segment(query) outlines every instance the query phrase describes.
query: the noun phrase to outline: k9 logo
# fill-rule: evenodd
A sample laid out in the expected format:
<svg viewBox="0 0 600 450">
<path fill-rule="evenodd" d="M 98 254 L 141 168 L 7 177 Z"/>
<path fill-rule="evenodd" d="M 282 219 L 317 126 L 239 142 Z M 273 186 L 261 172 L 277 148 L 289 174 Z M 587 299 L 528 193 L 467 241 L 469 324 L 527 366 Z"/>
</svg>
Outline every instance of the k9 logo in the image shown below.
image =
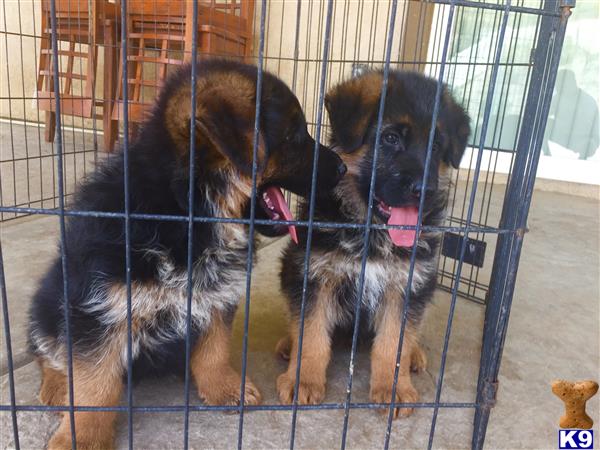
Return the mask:
<svg viewBox="0 0 600 450">
<path fill-rule="evenodd" d="M 559 449 L 593 449 L 593 430 L 561 429 L 559 431 Z"/>
</svg>

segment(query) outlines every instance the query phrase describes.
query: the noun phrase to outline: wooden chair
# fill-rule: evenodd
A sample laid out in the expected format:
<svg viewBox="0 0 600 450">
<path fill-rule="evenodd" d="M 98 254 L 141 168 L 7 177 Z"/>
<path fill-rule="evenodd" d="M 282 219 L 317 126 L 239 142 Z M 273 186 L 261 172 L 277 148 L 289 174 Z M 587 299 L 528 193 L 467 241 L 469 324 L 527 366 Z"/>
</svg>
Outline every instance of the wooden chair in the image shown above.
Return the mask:
<svg viewBox="0 0 600 450">
<path fill-rule="evenodd" d="M 118 124 L 111 119 L 112 108 L 110 101 L 115 95 L 115 72 L 118 50 L 117 24 L 119 5 L 105 0 L 55 0 L 57 42 L 58 43 L 60 98 L 61 114 L 88 118 L 92 118 L 96 113 L 96 107 L 102 108 L 105 147 L 110 148 L 116 136 Z M 37 89 L 38 109 L 45 111 L 45 137 L 48 142 L 54 141 L 56 119 L 55 114 L 56 104 L 54 86 L 53 54 L 51 34 L 51 9 L 49 0 L 42 0 L 40 57 L 37 78 Z M 97 45 L 104 45 L 104 86 L 102 98 L 95 97 L 95 89 L 98 66 Z M 81 80 L 77 84 L 81 84 L 80 92 L 75 92 L 73 80 Z M 68 42 L 68 49 L 64 49 L 60 42 Z M 66 57 L 66 65 L 62 64 L 61 57 Z M 82 73 L 77 73 L 78 66 L 82 66 Z M 75 58 L 79 58 L 79 64 L 75 64 Z M 82 46 L 87 46 L 87 50 L 82 51 Z"/>
<path fill-rule="evenodd" d="M 171 68 L 184 64 L 191 59 L 193 34 L 193 2 L 184 0 L 129 0 L 127 14 L 128 112 L 129 129 L 132 136 L 136 133 L 139 123 L 143 121 Z M 244 57 L 251 55 L 252 47 L 252 22 L 254 11 L 254 0 L 205 1 L 198 4 L 198 55 L 210 55 Z M 125 105 L 122 86 L 123 67 L 119 61 L 117 94 L 112 114 L 112 120 L 122 120 Z"/>
</svg>

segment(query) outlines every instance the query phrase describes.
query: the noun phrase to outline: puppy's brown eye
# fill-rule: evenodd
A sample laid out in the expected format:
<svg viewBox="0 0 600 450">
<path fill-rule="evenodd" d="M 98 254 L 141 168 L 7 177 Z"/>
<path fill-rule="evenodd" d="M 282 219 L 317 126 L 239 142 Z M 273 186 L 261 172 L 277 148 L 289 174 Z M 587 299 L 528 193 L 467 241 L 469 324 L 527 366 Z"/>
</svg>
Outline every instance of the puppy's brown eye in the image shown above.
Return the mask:
<svg viewBox="0 0 600 450">
<path fill-rule="evenodd" d="M 396 145 L 398 144 L 400 140 L 400 136 L 396 133 L 390 132 L 383 134 L 384 143 L 391 145 Z"/>
</svg>

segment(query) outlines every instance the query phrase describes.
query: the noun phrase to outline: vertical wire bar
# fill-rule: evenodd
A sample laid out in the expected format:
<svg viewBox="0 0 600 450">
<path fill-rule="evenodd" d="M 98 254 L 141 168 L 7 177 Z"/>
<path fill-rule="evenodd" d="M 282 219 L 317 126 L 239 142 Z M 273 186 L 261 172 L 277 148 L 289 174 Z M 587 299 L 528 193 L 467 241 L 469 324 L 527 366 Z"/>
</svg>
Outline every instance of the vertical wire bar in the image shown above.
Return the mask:
<svg viewBox="0 0 600 450">
<path fill-rule="evenodd" d="M 336 34 L 336 22 L 334 19 L 337 14 L 337 4 L 334 2 L 333 6 L 332 19 L 330 35 L 334 37 Z M 326 86 L 330 84 L 333 71 L 333 63 L 332 68 L 326 73 L 325 89 L 327 89 Z M 332 37 L 332 42 L 329 44 L 332 48 L 335 41 Z M 341 60 L 344 58 L 341 56 L 337 59 Z M 318 109 L 318 102 L 317 104 L 317 111 Z M 342 23 L 342 29 L 343 27 L 343 21 Z M 325 41 L 324 44 L 325 46 Z"/>
<path fill-rule="evenodd" d="M 292 76 L 291 89 L 295 96 L 296 95 L 297 85 L 298 65 L 299 53 L 299 43 L 300 29 L 301 11 L 302 13 L 301 4 L 301 0 L 297 0 L 296 9 L 296 19 L 294 39 L 294 47 L 292 69 Z M 291 205 L 293 194 L 289 191 L 288 202 Z M 299 202 L 296 202 L 296 211 L 299 207 Z M 281 52 L 281 43 L 280 45 L 280 54 Z"/>
<path fill-rule="evenodd" d="M 508 22 L 511 4 L 511 0 L 507 0 L 504 9 L 500 31 L 498 38 L 492 73 L 490 77 L 490 84 L 488 90 L 482 126 L 475 170 L 473 178 L 473 185 L 471 191 L 469 202 L 469 207 L 465 224 L 465 228 L 461 243 L 460 256 L 453 288 L 450 308 L 445 335 L 435 400 L 435 404 L 429 438 L 428 449 L 432 448 L 440 400 L 448 348 L 454 312 L 458 291 L 459 283 L 464 260 L 475 202 L 475 200 L 485 141 L 492 105 L 501 56 L 503 48 L 504 38 Z"/>
<path fill-rule="evenodd" d="M 313 13 L 313 6 L 314 2 L 310 1 L 308 4 L 307 14 L 306 35 L 304 42 L 305 42 L 305 57 L 303 75 L 303 90 L 301 104 L 305 112 L 309 111 L 308 110 L 307 100 L 308 92 L 308 80 L 310 68 L 310 60 L 311 58 L 310 51 L 312 23 Z M 311 130 L 312 135 L 312 125 L 309 125 Z M 306 120 L 311 121 L 312 117 Z"/>
<path fill-rule="evenodd" d="M 481 196 L 479 216 L 474 223 L 481 224 L 486 203 L 486 194 L 488 194 L 488 187 L 490 175 L 490 171 L 494 157 L 498 158 L 498 151 L 494 151 L 494 145 L 496 134 L 501 116 L 500 112 L 502 109 L 502 99 L 506 104 L 508 96 L 503 94 L 508 71 L 508 64 L 511 55 L 512 37 L 517 28 L 515 24 L 517 18 L 516 14 L 513 19 L 513 23 L 511 27 L 511 38 L 509 41 L 506 60 L 506 66 L 503 72 L 503 80 L 500 86 L 498 108 L 498 112 L 491 137 L 491 145 L 489 149 L 489 157 L 486 171 L 486 175 L 483 184 L 483 189 Z M 477 296 L 478 285 L 477 278 L 479 267 L 470 264 L 469 272 L 464 281 L 467 285 L 466 294 L 467 298 L 473 298 Z M 476 233 L 474 239 L 477 240 L 485 240 L 485 235 L 480 235 L 480 233 Z M 495 23 L 497 14 L 496 14 L 494 22 Z M 490 186 L 490 195 L 492 190 Z"/>
<path fill-rule="evenodd" d="M 292 407 L 292 418 L 290 438 L 290 450 L 294 448 L 297 419 L 298 405 L 298 391 L 300 380 L 302 347 L 303 342 L 305 315 L 305 308 L 308 285 L 308 274 L 310 266 L 310 258 L 312 241 L 313 223 L 316 198 L 316 189 L 320 144 L 325 94 L 325 85 L 327 73 L 327 66 L 329 58 L 329 52 L 331 32 L 331 25 L 333 14 L 333 0 L 328 0 L 324 39 L 323 42 L 323 60 L 321 69 L 316 123 L 315 144 L 313 156 L 313 166 L 311 184 L 307 234 L 307 238 L 303 268 L 303 279 L 298 344 L 298 351 L 296 357 L 296 367 L 294 393 Z"/>
<path fill-rule="evenodd" d="M 450 223 L 456 221 L 458 225 L 461 223 L 460 219 L 456 219 L 454 212 L 457 207 L 458 186 L 461 170 L 460 166 L 455 172 L 454 185 L 452 196 L 451 206 L 447 208 Z M 475 19 L 473 26 L 473 32 L 469 42 L 479 42 L 481 38 L 481 32 L 486 11 L 482 9 L 477 9 Z M 445 275 L 448 277 L 451 289 L 456 266 L 455 258 L 451 262 L 449 256 L 443 256 L 443 266 L 441 283 Z M 473 82 L 469 83 L 465 82 L 461 101 L 463 105 L 469 106 L 471 101 L 473 86 Z M 469 64 L 473 69 L 473 78 L 477 67 L 477 61 L 479 53 L 479 45 L 472 45 L 469 54 L 468 60 L 475 62 Z M 454 39 L 457 39 L 456 34 L 458 33 L 458 41 L 455 45 L 460 46 L 460 34 L 458 30 L 463 24 L 466 7 L 460 10 L 460 24 L 456 28 Z M 467 172 L 465 197 L 470 178 L 470 172 Z M 454 83 L 456 75 L 456 67 L 452 75 L 452 84 Z M 464 217 L 464 200 L 463 203 L 463 209 L 458 217 Z M 473 156 L 471 153 L 469 165 L 469 169 L 472 165 L 472 160 Z M 470 67 L 467 70 L 466 79 L 469 79 Z M 452 269 L 446 269 L 447 265 L 452 265 Z M 487 70 L 484 78 L 487 78 Z M 476 134 L 472 131 L 472 135 Z M 440 246 L 440 254 L 442 250 Z M 475 120 L 476 125 L 478 120 Z"/>
<path fill-rule="evenodd" d="M 57 156 L 58 174 L 58 189 L 60 233 L 61 267 L 62 265 L 64 312 L 64 316 L 66 332 L 67 366 L 68 396 L 68 412 L 70 421 L 71 443 L 72 449 L 76 450 L 76 438 L 74 402 L 73 370 L 71 324 L 70 325 L 71 313 L 71 309 L 68 297 L 69 284 L 68 277 L 67 251 L 66 234 L 64 187 L 63 158 L 63 142 L 62 137 L 59 68 L 57 34 L 56 7 L 55 0 L 50 0 L 51 15 L 51 38 L 53 71 L 55 75 L 53 78 L 55 98 L 55 113 L 56 117 L 55 146 Z"/>
<path fill-rule="evenodd" d="M 95 162 L 97 158 L 98 148 L 98 136 L 96 108 L 96 78 L 92 87 L 92 96 L 91 100 L 92 108 L 92 123 L 93 143 L 92 143 Z M 86 160 L 87 153 L 84 146 L 83 162 L 84 166 L 84 177 L 87 173 Z M 94 54 L 94 62 L 96 63 L 96 67 L 99 67 L 98 60 L 99 60 L 98 49 L 97 45 Z M 105 18 L 102 22 L 102 35 L 104 35 L 104 28 L 106 28 L 106 21 Z M 82 127 L 85 132 L 85 120 L 82 116 Z M 91 22 L 91 26 L 95 30 L 95 23 Z M 106 9 L 103 10 L 103 15 L 106 16 Z M 102 106 L 103 110 L 105 106 L 103 102 Z M 96 36 L 96 43 L 99 36 Z M 85 133 L 83 139 L 85 143 Z M 106 63 L 103 59 L 103 64 L 107 64 Z M 103 39 L 103 44 L 106 45 L 106 44 Z M 104 5 L 103 8 L 107 8 Z"/>
<path fill-rule="evenodd" d="M 121 55 L 122 73 L 123 114 L 124 134 L 123 139 L 124 199 L 125 219 L 124 217 L 125 237 L 125 252 L 126 272 L 127 328 L 127 401 L 128 445 L 129 450 L 133 450 L 133 408 L 132 373 L 132 306 L 131 273 L 130 210 L 129 175 L 129 144 L 128 89 L 127 44 L 127 0 L 121 0 Z"/>
<path fill-rule="evenodd" d="M 31 17 L 33 29 L 33 35 L 32 40 L 33 42 L 34 56 L 33 60 L 34 64 L 34 68 L 36 76 L 36 92 L 35 99 L 37 118 L 37 132 L 38 140 L 39 162 L 39 172 L 42 173 L 42 159 L 43 161 L 41 142 L 41 136 L 39 100 L 37 94 L 37 77 L 39 76 L 37 72 L 38 65 L 37 48 L 36 25 L 35 7 L 32 6 L 32 17 Z M 40 207 L 43 208 L 44 206 L 44 199 L 43 178 L 44 177 L 40 176 Z M 54 185 L 54 179 L 53 180 L 53 187 Z"/>
<path fill-rule="evenodd" d="M 184 422 L 184 449 L 187 450 L 189 445 L 190 381 L 191 332 L 192 305 L 193 291 L 193 235 L 194 199 L 195 185 L 194 181 L 195 173 L 195 155 L 196 147 L 195 142 L 196 136 L 195 113 L 196 109 L 197 47 L 198 21 L 198 0 L 193 0 L 192 37 L 191 73 L 190 128 L 189 176 L 188 193 L 188 228 L 187 263 L 187 294 L 186 317 L 185 356 L 184 403 L 185 401 Z"/>
<path fill-rule="evenodd" d="M 4 335 L 6 343 L 6 355 L 7 359 L 11 417 L 15 449 L 20 450 L 19 434 L 17 417 L 14 372 L 13 358 L 10 327 L 8 307 L 8 302 L 4 266 L 1 241 L 0 244 L 0 291 L 2 303 L 4 328 Z"/>
<path fill-rule="evenodd" d="M 355 318 L 353 328 L 353 333 L 351 351 L 349 363 L 345 405 L 344 406 L 344 417 L 342 435 L 341 450 L 345 449 L 348 428 L 352 387 L 359 328 L 360 314 L 364 292 L 364 287 L 366 266 L 369 253 L 369 246 L 371 226 L 373 210 L 371 206 L 373 202 L 375 186 L 377 161 L 378 159 L 382 125 L 386 99 L 389 75 L 391 54 L 397 9 L 397 0 L 392 0 L 389 28 L 386 45 L 386 60 L 384 66 L 377 121 L 375 142 L 374 147 L 367 207 L 367 215 L 365 223 L 365 228 L 363 236 L 363 244 L 361 266 L 358 284 L 358 295 L 354 306 Z"/>
<path fill-rule="evenodd" d="M 73 167 L 73 186 L 76 187 L 77 183 L 77 157 L 78 153 L 76 150 L 76 121 L 72 115 L 71 124 L 72 145 Z M 81 34 L 81 4 L 77 1 L 77 31 Z M 67 56 L 67 74 L 72 74 L 75 56 Z M 81 134 L 83 150 L 85 153 L 85 129 L 83 117 L 81 118 L 82 126 Z M 82 91 L 81 100 L 82 110 L 85 101 L 84 96 L 85 89 L 83 87 L 83 79 L 79 79 L 79 86 Z M 74 84 L 72 78 L 70 81 L 70 92 L 65 92 L 66 95 L 73 95 L 74 89 Z M 80 73 L 82 72 L 82 65 L 81 58 L 78 57 Z M 80 53 L 82 50 L 82 45 L 80 42 L 78 46 Z M 69 0 L 68 3 L 69 10 L 71 10 L 71 0 Z M 73 52 L 77 49 L 77 45 L 73 45 Z M 90 36 L 90 43 L 89 47 L 91 47 L 92 40 Z M 71 49 L 71 44 L 69 41 L 69 52 Z M 88 21 L 88 33 L 89 31 L 89 23 Z M 71 64 L 69 64 L 69 59 L 71 59 Z"/>
<path fill-rule="evenodd" d="M 297 80 L 298 65 L 299 53 L 299 40 L 300 32 L 301 10 L 301 0 L 297 0 L 296 11 L 295 37 L 294 40 L 293 66 L 292 71 L 293 72 L 292 79 L 292 83 L 291 88 L 293 93 L 296 94 Z"/>
<path fill-rule="evenodd" d="M 7 78 L 6 80 L 8 93 L 8 114 L 10 133 L 12 163 L 13 179 L 13 193 L 14 205 L 18 205 L 17 196 L 16 171 L 14 139 L 12 106 L 10 76 L 10 65 L 6 64 Z M 2 1 L 4 21 L 4 31 L 6 61 L 9 61 L 9 56 L 8 31 L 6 19 L 6 1 Z M 14 217 L 18 217 L 16 213 Z"/>
<path fill-rule="evenodd" d="M 439 73 L 437 81 L 435 100 L 430 129 L 423 175 L 424 182 L 421 187 L 416 234 L 418 237 L 422 224 L 423 212 L 425 200 L 427 183 L 429 175 L 433 144 L 435 138 L 436 126 L 440 107 L 447 56 L 454 15 L 455 5 L 453 0 L 450 5 L 446 27 L 446 33 L 443 46 Z M 412 248 L 411 253 L 408 277 L 403 306 L 402 318 L 399 337 L 396 352 L 396 357 L 390 404 L 388 413 L 384 444 L 384 449 L 388 450 L 390 442 L 392 421 L 395 407 L 395 401 L 404 336 L 408 314 L 412 284 L 416 259 L 417 241 L 415 241 Z"/>
<path fill-rule="evenodd" d="M 319 64 L 317 60 L 318 59 L 319 49 L 321 45 L 323 34 L 322 35 L 323 25 L 323 20 L 324 2 L 319 0 L 318 22 L 316 36 L 317 36 L 315 50 L 315 60 L 314 83 L 314 87 L 313 92 L 316 91 L 318 80 L 319 75 L 317 69 Z M 312 117 L 315 117 L 316 122 L 317 108 L 317 104 L 311 97 L 312 103 Z M 317 123 L 315 122 L 313 125 L 313 130 L 316 130 Z"/>
<path fill-rule="evenodd" d="M 279 77 L 281 73 L 282 51 L 284 30 L 285 14 L 285 10 L 286 2 L 283 2 L 282 6 L 280 22 L 279 39 L 279 49 L 277 61 L 277 74 Z M 268 50 L 267 53 L 268 55 Z"/>
<path fill-rule="evenodd" d="M 512 27 L 507 58 L 507 63 L 510 59 L 510 65 L 505 69 L 500 96 L 504 101 L 502 113 L 497 115 L 497 119 L 494 127 L 494 131 L 492 139 L 492 143 L 497 140 L 499 149 L 504 129 L 504 121 L 508 106 L 508 101 L 514 67 L 517 51 L 517 45 L 521 27 L 522 14 L 520 13 L 515 15 L 514 23 Z M 499 156 L 499 152 L 496 150 L 492 169 L 492 158 L 490 155 L 486 177 L 485 188 L 483 193 L 482 206 L 478 221 L 480 225 L 487 225 L 489 220 L 489 216 L 494 188 L 494 184 Z M 474 273 L 474 282 L 473 295 L 476 296 L 476 291 L 480 273 L 480 267 L 476 267 Z M 471 269 L 470 280 L 473 280 L 473 266 Z M 486 234 L 482 232 L 481 239 L 485 241 Z M 512 151 L 511 156 L 511 166 L 514 153 Z M 479 239 L 480 233 L 478 232 L 475 239 Z M 485 203 L 486 191 L 487 191 L 487 205 Z M 487 189 L 488 181 L 489 183 L 489 192 Z M 502 106 L 502 99 L 499 108 Z M 491 171 L 491 180 L 489 180 Z"/>
<path fill-rule="evenodd" d="M 251 288 L 254 248 L 254 238 L 256 203 L 257 173 L 258 165 L 257 159 L 259 138 L 263 73 L 265 34 L 266 4 L 266 0 L 261 0 L 261 7 L 259 49 L 258 56 L 256 90 L 255 119 L 254 125 L 252 171 L 252 189 L 250 203 L 250 216 L 247 260 L 246 267 L 247 274 L 246 281 L 246 288 L 243 342 L 240 393 L 238 439 L 238 450 L 242 449 L 243 435 L 245 391 L 247 366 L 250 303 L 251 297 Z"/>
<path fill-rule="evenodd" d="M 29 146 L 27 129 L 28 129 L 26 117 L 26 99 L 25 101 L 26 93 L 24 72 L 23 42 L 23 36 L 21 14 L 21 1 L 19 0 L 17 2 L 18 27 L 19 25 L 20 55 L 21 83 L 23 102 L 23 126 L 25 146 L 27 178 L 27 190 L 28 206 L 31 206 L 31 181 L 29 176 L 30 170 L 30 163 Z M 10 89 L 9 91 L 9 97 L 10 95 Z M 6 22 L 6 15 L 5 20 Z"/>
<path fill-rule="evenodd" d="M 406 49 L 406 31 L 402 30 L 398 40 L 398 48 L 397 61 L 395 65 L 396 69 L 404 67 L 404 56 Z M 419 9 L 420 7 L 418 33 L 415 45 L 414 60 L 416 61 L 419 56 L 417 55 L 419 48 L 419 36 L 421 28 L 422 17 L 422 12 L 423 4 L 419 4 Z M 402 22 L 402 26 L 405 27 L 407 22 L 406 16 L 407 18 L 408 11 L 410 4 L 408 1 L 403 4 L 402 14 L 401 12 Z M 398 63 L 402 60 L 402 64 Z"/>
<path fill-rule="evenodd" d="M 474 152 L 471 152 L 469 164 L 469 168 L 465 182 L 465 186 L 461 210 L 459 217 L 465 217 L 465 210 L 468 210 L 468 196 L 469 192 L 468 188 L 471 178 L 471 173 L 473 165 L 473 160 L 475 156 Z M 485 103 L 480 103 L 478 109 L 477 116 L 474 121 L 476 125 L 473 131 L 473 136 L 476 136 L 480 121 L 479 122 L 482 112 L 482 104 L 484 111 L 484 117 L 485 115 Z M 476 42 L 480 42 L 481 32 L 484 27 L 486 11 L 482 11 L 481 19 L 478 34 L 478 38 Z M 471 285 L 469 278 L 462 279 L 458 277 L 459 287 L 461 282 L 466 284 L 466 293 L 468 296 Z M 489 65 L 486 64 L 483 84 L 485 85 L 488 78 L 488 71 L 490 74 L 490 79 L 494 69 L 490 73 Z M 452 264 L 451 277 L 454 277 L 454 275 L 458 266 L 458 260 L 453 259 Z M 498 11 L 494 11 L 494 17 L 492 26 L 492 30 L 497 29 Z M 479 45 L 475 45 L 475 60 L 476 62 L 479 54 Z M 471 98 L 474 83 L 471 83 L 469 93 L 469 103 Z M 494 40 L 494 32 L 492 31 L 490 38 L 490 48 Z M 477 65 L 475 62 L 473 71 L 474 75 Z M 456 180 L 458 183 L 458 172 Z M 482 121 L 482 130 L 483 128 L 483 119 Z M 449 287 L 453 287 L 451 283 Z M 482 98 L 483 96 L 483 89 L 482 91 Z"/>
<path fill-rule="evenodd" d="M 568 19 L 571 13 L 570 8 L 562 6 L 561 16 L 559 20 L 545 16 L 542 21 L 536 47 L 537 48 L 524 115 L 524 123 L 519 137 L 514 173 L 511 179 L 502 215 L 501 226 L 506 226 L 515 230 L 511 235 L 499 237 L 497 250 L 495 255 L 493 276 L 490 286 L 490 300 L 486 312 L 476 401 L 477 405 L 472 442 L 472 448 L 477 449 L 483 448 L 490 411 L 489 405 L 485 405 L 486 399 L 485 385 L 497 379 L 508 322 L 527 218 L 541 150 L 541 139 L 544 134 Z M 544 10 L 551 11 L 557 6 L 555 2 L 546 1 Z"/>
<path fill-rule="evenodd" d="M 460 166 L 455 172 L 454 180 L 447 195 L 446 200 L 447 205 L 446 210 L 446 223 L 451 225 L 453 221 L 453 216 L 457 193 L 460 170 Z M 448 276 L 450 284 L 452 282 L 452 274 L 446 270 L 446 265 L 449 264 L 449 257 L 442 254 L 443 246 L 441 244 L 438 253 L 439 254 L 438 273 L 439 274 L 438 285 L 443 285 L 445 277 Z M 461 40 L 461 34 L 459 31 L 463 26 L 465 12 L 465 8 L 462 8 L 457 16 L 455 29 L 452 37 L 453 47 L 460 48 Z M 452 71 L 447 78 L 449 84 L 454 85 L 458 66 L 456 64 L 450 67 Z M 468 83 L 465 81 L 461 102 L 467 110 L 470 101 L 465 102 L 466 92 Z M 473 60 L 473 46 L 471 46 L 468 58 L 469 62 Z M 476 22 L 473 27 L 473 35 L 470 42 L 476 42 L 475 38 Z M 470 64 L 467 67 L 467 80 L 470 70 Z M 476 10 L 476 21 L 480 10 Z M 450 201 L 450 196 L 453 199 Z"/>
<path fill-rule="evenodd" d="M 344 0 L 343 18 L 341 35 L 340 56 L 340 61 L 338 69 L 337 80 L 341 80 L 344 72 L 344 68 L 347 62 L 346 55 L 348 30 L 349 30 L 350 5 L 348 0 Z M 330 73 L 333 74 L 333 69 Z"/>
</svg>

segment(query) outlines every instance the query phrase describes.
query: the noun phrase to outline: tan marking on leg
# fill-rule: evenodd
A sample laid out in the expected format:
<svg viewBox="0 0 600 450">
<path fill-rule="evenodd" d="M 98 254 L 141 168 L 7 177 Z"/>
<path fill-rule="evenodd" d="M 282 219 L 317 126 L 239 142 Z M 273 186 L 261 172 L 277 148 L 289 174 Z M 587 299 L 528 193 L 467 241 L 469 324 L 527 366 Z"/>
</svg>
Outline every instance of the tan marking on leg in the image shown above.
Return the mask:
<svg viewBox="0 0 600 450">
<path fill-rule="evenodd" d="M 417 373 L 421 373 L 425 371 L 427 367 L 428 360 L 426 355 L 420 344 L 415 343 L 411 356 L 411 371 Z"/>
<path fill-rule="evenodd" d="M 51 367 L 48 363 L 41 358 L 37 359 L 42 372 L 42 380 L 39 395 L 40 402 L 46 405 L 53 406 L 63 405 L 65 401 L 67 385 L 67 379 L 64 373 Z"/>
<path fill-rule="evenodd" d="M 333 307 L 331 289 L 322 287 L 312 311 L 305 319 L 301 362 L 300 379 L 298 391 L 298 403 L 303 404 L 318 404 L 322 402 L 325 396 L 326 386 L 326 372 L 331 356 L 331 333 L 338 320 L 338 315 Z M 292 321 L 290 332 L 290 342 L 289 363 L 287 371 L 280 375 L 277 380 L 277 385 L 280 401 L 284 404 L 290 404 L 293 400 L 296 377 L 299 329 L 299 318 Z"/>
<path fill-rule="evenodd" d="M 373 402 L 382 403 L 390 402 L 391 398 L 398 344 L 400 332 L 402 312 L 400 294 L 396 292 L 387 292 L 381 306 L 375 317 L 375 328 L 376 334 L 371 353 L 371 380 L 370 397 Z M 407 322 L 403 339 L 398 380 L 395 398 L 395 402 L 417 402 L 418 394 L 412 384 L 410 376 L 411 359 L 417 341 L 416 330 Z M 411 415 L 413 408 L 395 408 L 394 417 Z M 380 412 L 387 414 L 387 409 L 379 409 Z"/>
<path fill-rule="evenodd" d="M 212 316 L 211 323 L 206 333 L 200 339 L 193 350 L 191 358 L 191 370 L 198 388 L 199 395 L 206 403 L 214 405 L 238 405 L 240 401 L 240 396 L 241 377 L 231 366 L 229 361 L 230 351 L 231 329 L 224 322 L 220 312 L 215 311 Z M 261 400 L 261 394 L 251 381 L 247 377 L 245 385 L 245 391 L 244 404 L 249 405 L 259 404 Z"/>
<path fill-rule="evenodd" d="M 116 339 L 102 352 L 103 358 L 99 360 L 73 360 L 73 374 L 74 402 L 75 406 L 118 406 L 122 390 L 122 380 L 123 372 L 119 344 L 120 339 Z M 75 412 L 76 443 L 78 449 L 103 450 L 114 448 L 114 424 L 117 412 Z M 70 414 L 63 414 L 63 418 L 59 427 L 50 440 L 48 446 L 48 450 L 61 449 L 71 449 Z M 68 402 L 67 397 L 64 404 Z"/>
<path fill-rule="evenodd" d="M 289 361 L 290 357 L 291 347 L 291 340 L 289 334 L 280 339 L 276 345 L 276 349 L 275 350 L 278 355 L 284 360 Z"/>
</svg>

